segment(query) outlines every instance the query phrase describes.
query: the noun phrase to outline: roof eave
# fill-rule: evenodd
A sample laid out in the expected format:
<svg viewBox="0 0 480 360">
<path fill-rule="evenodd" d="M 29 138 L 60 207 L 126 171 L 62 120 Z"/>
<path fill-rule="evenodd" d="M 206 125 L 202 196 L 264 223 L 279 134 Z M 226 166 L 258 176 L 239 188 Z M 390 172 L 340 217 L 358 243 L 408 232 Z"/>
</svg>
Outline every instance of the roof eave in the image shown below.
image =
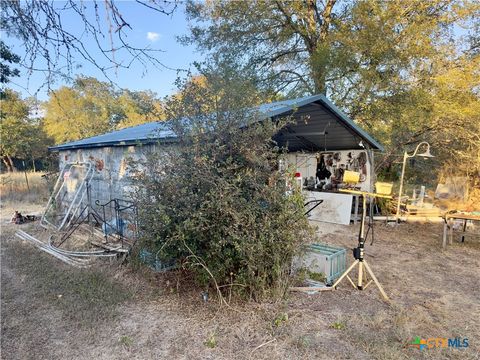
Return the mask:
<svg viewBox="0 0 480 360">
<path fill-rule="evenodd" d="M 156 138 L 140 139 L 120 141 L 101 142 L 97 143 L 85 144 L 61 145 L 54 146 L 48 147 L 48 151 L 55 152 L 70 150 L 87 149 L 104 147 L 119 146 L 117 147 L 126 146 L 149 145 L 163 142 L 170 143 L 174 142 L 178 139 L 175 137 L 168 137 L 164 138 Z"/>
<path fill-rule="evenodd" d="M 356 124 L 345 114 L 337 107 L 324 96 L 319 94 L 320 98 L 319 101 L 333 113 L 341 120 L 351 129 L 367 141 L 371 146 L 375 147 L 378 151 L 384 152 L 385 148 L 378 142 L 366 132 Z"/>
</svg>

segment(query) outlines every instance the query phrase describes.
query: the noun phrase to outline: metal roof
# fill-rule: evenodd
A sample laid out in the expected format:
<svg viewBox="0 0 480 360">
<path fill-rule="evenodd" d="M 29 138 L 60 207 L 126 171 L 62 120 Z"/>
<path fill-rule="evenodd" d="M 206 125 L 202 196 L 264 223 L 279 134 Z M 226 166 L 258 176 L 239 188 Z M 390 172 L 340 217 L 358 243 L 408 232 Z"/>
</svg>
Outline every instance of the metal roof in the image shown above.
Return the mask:
<svg viewBox="0 0 480 360">
<path fill-rule="evenodd" d="M 267 118 L 278 118 L 282 116 L 292 115 L 297 118 L 306 114 L 312 119 L 308 123 L 299 121 L 297 125 L 290 125 L 286 128 L 286 132 L 282 131 L 274 138 L 281 143 L 301 149 L 322 150 L 329 149 L 334 150 L 339 147 L 345 149 L 351 149 L 358 148 L 359 141 L 363 139 L 372 149 L 384 150 L 380 144 L 350 119 L 323 95 L 315 95 L 306 97 L 263 104 L 255 109 Z M 116 146 L 122 146 L 152 143 L 159 141 L 175 141 L 175 134 L 170 130 L 165 122 L 153 122 L 122 129 L 96 136 L 51 147 L 49 149 L 55 151 L 97 147 Z M 295 133 L 302 134 L 295 137 Z M 291 145 L 296 141 L 297 145 Z M 319 135 L 323 130 L 324 134 Z"/>
</svg>

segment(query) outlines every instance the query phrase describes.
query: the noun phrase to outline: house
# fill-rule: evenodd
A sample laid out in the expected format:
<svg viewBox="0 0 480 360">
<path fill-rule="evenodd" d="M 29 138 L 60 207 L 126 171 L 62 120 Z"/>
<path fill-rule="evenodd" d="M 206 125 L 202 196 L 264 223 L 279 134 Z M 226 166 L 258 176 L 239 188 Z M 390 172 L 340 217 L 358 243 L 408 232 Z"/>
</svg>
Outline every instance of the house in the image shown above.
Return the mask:
<svg viewBox="0 0 480 360">
<path fill-rule="evenodd" d="M 268 119 L 275 119 L 292 115 L 297 122 L 285 126 L 273 137 L 278 144 L 288 149 L 287 164 L 295 166 L 303 184 L 307 190 L 334 190 L 341 186 L 343 170 L 353 170 L 361 173 L 359 184 L 362 190 L 371 190 L 373 178 L 373 151 L 383 151 L 383 147 L 343 113 L 323 95 L 315 95 L 297 99 L 280 101 L 261 105 L 256 109 Z M 114 198 L 122 199 L 128 197 L 130 186 L 126 159 L 140 159 L 149 151 L 159 146 L 167 146 L 176 142 L 175 134 L 168 129 L 165 122 L 153 122 L 51 147 L 51 151 L 58 152 L 60 168 L 70 162 L 94 162 L 96 171 L 90 182 L 90 193 L 92 200 L 105 203 Z M 317 173 L 324 177 L 317 182 Z"/>
</svg>

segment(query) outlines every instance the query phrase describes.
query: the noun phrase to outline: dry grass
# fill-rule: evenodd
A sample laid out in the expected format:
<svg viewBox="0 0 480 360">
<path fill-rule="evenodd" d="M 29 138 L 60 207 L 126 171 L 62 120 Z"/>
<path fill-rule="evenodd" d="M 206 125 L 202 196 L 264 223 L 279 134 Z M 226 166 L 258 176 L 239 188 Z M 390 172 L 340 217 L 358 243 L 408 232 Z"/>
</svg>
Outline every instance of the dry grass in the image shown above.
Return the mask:
<svg viewBox="0 0 480 360">
<path fill-rule="evenodd" d="M 480 243 L 473 238 L 464 243 L 455 243 L 445 250 L 441 249 L 441 224 L 416 224 L 393 226 L 378 224 L 375 229 L 376 241 L 374 246 L 367 245 L 367 259 L 392 300 L 391 305 L 381 301 L 377 289 L 373 286 L 362 292 L 354 290 L 347 282 L 341 284 L 339 290 L 315 295 L 292 294 L 285 302 L 274 304 L 233 304 L 229 307 L 219 308 L 214 298 L 205 304 L 200 295 L 201 289 L 189 286 L 173 273 L 162 275 L 134 272 L 127 268 L 107 268 L 101 266 L 85 271 L 71 269 L 12 237 L 15 226 L 10 224 L 2 230 L 2 359 L 40 358 L 53 359 L 69 358 L 90 359 L 152 359 L 156 358 L 193 359 L 463 359 L 474 359 L 480 357 L 480 300 Z M 434 349 L 421 351 L 407 347 L 414 336 L 427 337 L 468 337 L 471 346 L 464 349 Z M 348 247 L 355 245 L 357 227 L 343 227 L 336 234 L 323 233 L 321 241 Z M 36 233 L 32 225 L 20 225 L 29 232 Z"/>
<path fill-rule="evenodd" d="M 8 173 L 0 174 L 0 198 L 3 206 L 21 202 L 37 204 L 44 204 L 48 201 L 49 193 L 49 185 L 46 179 L 42 176 L 46 173 L 40 172 L 16 172 L 14 173 Z"/>
<path fill-rule="evenodd" d="M 435 205 L 446 211 L 453 210 L 457 210 L 470 212 L 475 211 L 480 211 L 480 188 L 472 188 L 469 193 L 468 199 L 465 201 L 461 199 L 450 199 L 446 200 L 446 199 L 435 200 Z"/>
</svg>

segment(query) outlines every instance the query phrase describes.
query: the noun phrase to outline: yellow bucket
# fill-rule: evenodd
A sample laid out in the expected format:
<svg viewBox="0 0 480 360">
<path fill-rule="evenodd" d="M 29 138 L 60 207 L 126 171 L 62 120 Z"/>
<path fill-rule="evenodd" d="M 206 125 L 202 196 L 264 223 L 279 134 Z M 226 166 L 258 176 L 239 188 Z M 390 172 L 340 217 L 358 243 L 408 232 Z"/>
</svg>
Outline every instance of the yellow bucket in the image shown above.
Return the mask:
<svg viewBox="0 0 480 360">
<path fill-rule="evenodd" d="M 350 183 L 355 184 L 359 182 L 360 180 L 360 173 L 358 172 L 346 170 L 344 172 L 343 178 L 343 182 L 346 183 Z"/>
<path fill-rule="evenodd" d="M 389 195 L 392 193 L 393 183 L 377 182 L 375 184 L 376 193 L 378 194 L 385 195 Z"/>
</svg>

